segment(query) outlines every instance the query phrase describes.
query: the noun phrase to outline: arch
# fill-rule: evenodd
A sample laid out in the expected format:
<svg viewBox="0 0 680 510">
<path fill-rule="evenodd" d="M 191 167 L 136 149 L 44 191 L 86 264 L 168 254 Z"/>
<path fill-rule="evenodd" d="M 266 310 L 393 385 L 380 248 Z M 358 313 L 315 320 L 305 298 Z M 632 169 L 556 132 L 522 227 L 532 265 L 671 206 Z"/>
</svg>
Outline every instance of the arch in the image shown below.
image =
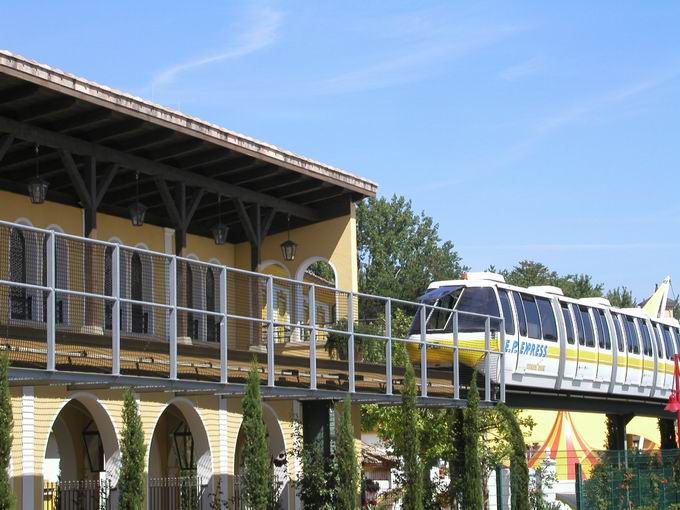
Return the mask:
<svg viewBox="0 0 680 510">
<path fill-rule="evenodd" d="M 269 259 L 260 263 L 258 267 L 258 272 L 262 273 L 266 273 L 266 269 L 272 266 L 274 266 L 282 270 L 285 274 L 287 278 L 291 278 L 290 270 L 286 265 L 279 261 L 274 259 Z"/>
<path fill-rule="evenodd" d="M 289 510 L 290 489 L 290 470 L 288 464 L 288 454 L 289 450 L 284 433 L 276 412 L 269 404 L 262 402 L 262 416 L 267 428 L 269 444 L 269 452 L 272 458 L 284 463 L 279 466 L 275 465 L 275 474 L 278 478 L 280 484 L 280 502 L 283 510 Z M 243 423 L 241 422 L 237 436 L 236 449 L 236 454 L 234 458 L 234 471 L 238 476 L 240 475 L 241 455 L 242 444 L 245 439 L 243 436 Z"/>
<path fill-rule="evenodd" d="M 9 254 L 9 272 L 10 280 L 19 283 L 27 283 L 27 267 L 26 238 L 23 231 L 17 228 L 10 229 Z M 26 320 L 31 318 L 31 314 L 26 288 L 12 286 L 10 289 L 10 319 Z"/>
<path fill-rule="evenodd" d="M 316 262 L 324 262 L 328 264 L 331 268 L 333 272 L 335 282 L 333 287 L 338 288 L 338 273 L 336 268 L 334 264 L 328 259 L 324 257 L 318 256 L 312 256 L 303 261 L 298 267 L 296 274 L 295 279 L 299 281 L 304 281 L 304 276 L 309 267 Z"/>
<path fill-rule="evenodd" d="M 96 395 L 86 392 L 77 392 L 62 402 L 51 419 L 51 429 L 55 434 L 55 439 L 65 434 L 64 423 L 59 423 L 62 412 L 71 402 L 77 401 L 87 410 L 95 423 L 101 439 L 104 452 L 104 467 L 106 475 L 112 486 L 116 486 L 120 472 L 120 455 L 118 433 L 110 412 L 101 402 Z M 42 458 L 45 459 L 50 445 L 48 438 L 43 447 Z M 72 442 L 65 443 L 67 451 L 72 451 Z"/>
<path fill-rule="evenodd" d="M 13 222 L 15 223 L 26 226 L 32 227 L 34 226 L 30 219 L 29 219 L 25 217 L 19 217 Z"/>
</svg>

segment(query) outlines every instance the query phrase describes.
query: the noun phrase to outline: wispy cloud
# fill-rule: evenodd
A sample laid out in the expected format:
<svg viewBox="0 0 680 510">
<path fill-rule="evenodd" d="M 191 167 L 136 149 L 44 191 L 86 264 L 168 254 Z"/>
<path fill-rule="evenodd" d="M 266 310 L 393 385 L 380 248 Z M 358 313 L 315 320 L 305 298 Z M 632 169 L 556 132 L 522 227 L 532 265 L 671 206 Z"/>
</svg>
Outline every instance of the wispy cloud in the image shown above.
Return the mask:
<svg viewBox="0 0 680 510">
<path fill-rule="evenodd" d="M 261 8 L 251 14 L 252 24 L 244 31 L 240 33 L 232 45 L 217 53 L 205 56 L 199 56 L 187 61 L 167 68 L 157 73 L 153 78 L 151 82 L 152 89 L 169 85 L 176 80 L 179 75 L 199 67 L 224 61 L 240 58 L 272 45 L 277 39 L 283 18 L 283 14 L 270 8 Z"/>
<path fill-rule="evenodd" d="M 414 14 L 414 21 L 408 24 L 400 23 L 400 27 L 395 33 L 389 34 L 391 39 L 399 39 L 391 46 L 407 49 L 401 52 L 375 55 L 374 61 L 325 79 L 318 84 L 316 91 L 322 94 L 340 94 L 387 88 L 402 84 L 421 80 L 431 75 L 438 68 L 433 64 L 441 64 L 452 59 L 464 57 L 476 51 L 499 42 L 504 39 L 526 29 L 526 27 L 511 25 L 478 28 L 462 27 L 447 28 L 433 20 L 424 19 L 423 13 Z M 388 38 L 384 33 L 382 38 Z"/>
<path fill-rule="evenodd" d="M 499 77 L 503 80 L 513 82 L 534 74 L 541 70 L 544 64 L 542 59 L 538 57 L 534 57 L 523 62 L 507 68 L 503 70 L 499 73 Z"/>
<path fill-rule="evenodd" d="M 680 243 L 670 243 L 651 242 L 647 243 L 559 243 L 527 244 L 508 244 L 478 245 L 467 245 L 464 249 L 473 250 L 511 250 L 534 251 L 550 251 L 554 252 L 577 251 L 608 251 L 631 250 L 647 250 L 677 248 L 680 247 Z"/>
</svg>

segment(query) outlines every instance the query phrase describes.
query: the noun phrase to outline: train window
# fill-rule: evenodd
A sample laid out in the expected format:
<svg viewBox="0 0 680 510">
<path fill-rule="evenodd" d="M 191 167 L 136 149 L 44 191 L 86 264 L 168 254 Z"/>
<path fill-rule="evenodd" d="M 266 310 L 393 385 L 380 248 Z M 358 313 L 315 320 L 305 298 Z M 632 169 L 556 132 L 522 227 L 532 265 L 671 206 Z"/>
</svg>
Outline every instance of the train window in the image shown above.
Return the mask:
<svg viewBox="0 0 680 510">
<path fill-rule="evenodd" d="M 653 352 L 651 339 L 646 321 L 642 320 L 636 319 L 641 332 L 643 344 L 643 351 L 645 356 L 651 356 Z"/>
<path fill-rule="evenodd" d="M 652 323 L 652 332 L 653 330 L 655 341 L 656 339 L 657 350 L 659 357 L 663 357 L 663 354 L 664 350 L 662 347 L 662 340 L 660 332 L 660 327 L 658 324 Z M 667 347 L 666 350 L 667 352 Z"/>
<path fill-rule="evenodd" d="M 585 343 L 587 347 L 595 347 L 595 338 L 593 326 L 589 312 L 589 308 L 582 306 L 578 306 L 583 323 L 583 327 L 585 336 Z"/>
<path fill-rule="evenodd" d="M 675 340 L 675 348 L 676 348 L 675 352 L 679 354 L 680 354 L 680 330 L 677 328 L 672 328 L 672 330 Z"/>
<path fill-rule="evenodd" d="M 619 353 L 624 353 L 625 351 L 624 343 L 623 332 L 620 321 L 620 317 L 618 314 L 612 313 L 612 316 L 614 324 L 617 340 L 617 345 Z"/>
<path fill-rule="evenodd" d="M 574 344 L 575 341 L 574 326 L 570 311 L 566 303 L 560 302 L 566 330 L 567 342 L 570 344 Z"/>
<path fill-rule="evenodd" d="M 536 300 L 540 315 L 543 334 L 543 339 L 549 341 L 557 341 L 557 326 L 556 321 L 550 300 L 545 298 L 536 297 Z"/>
<path fill-rule="evenodd" d="M 625 324 L 627 340 L 628 352 L 634 354 L 640 354 L 639 339 L 635 326 L 634 319 L 631 317 L 625 316 Z"/>
<path fill-rule="evenodd" d="M 462 291 L 463 287 L 456 287 L 433 289 L 421 297 L 421 301 L 426 304 L 449 309 L 453 309 Z M 451 312 L 445 310 L 435 309 L 425 309 L 429 316 L 427 319 L 427 332 L 440 332 L 445 330 L 451 316 Z M 414 319 L 409 335 L 420 334 L 420 314 L 422 309 L 419 309 Z"/>
<path fill-rule="evenodd" d="M 611 349 L 611 337 L 609 327 L 604 310 L 597 310 L 595 316 L 596 314 L 596 322 L 598 330 L 600 348 Z"/>
<path fill-rule="evenodd" d="M 663 329 L 664 342 L 666 347 L 666 358 L 670 360 L 673 356 L 673 345 L 672 347 L 673 342 L 671 336 L 670 328 L 668 326 L 664 326 Z"/>
<path fill-rule="evenodd" d="M 515 304 L 515 308 L 517 313 L 519 326 L 519 332 L 521 336 L 527 336 L 527 323 L 523 303 L 520 294 L 516 292 L 512 292 L 512 296 Z"/>
<path fill-rule="evenodd" d="M 577 327 L 577 336 L 579 345 L 585 345 L 585 335 L 583 321 L 580 311 L 576 305 L 572 304 L 571 308 L 574 314 L 575 320 Z"/>
<path fill-rule="evenodd" d="M 500 300 L 502 310 L 505 323 L 505 333 L 509 335 L 514 335 L 515 331 L 515 324 L 510 303 L 509 291 L 505 289 L 498 289 Z"/>
<path fill-rule="evenodd" d="M 541 326 L 539 312 L 534 296 L 523 294 L 521 295 L 525 310 L 528 327 L 528 338 L 541 339 Z"/>
<path fill-rule="evenodd" d="M 467 287 L 463 292 L 455 308 L 460 311 L 497 317 L 500 315 L 497 298 L 493 288 L 489 287 Z M 486 318 L 481 316 L 469 315 L 462 313 L 458 315 L 459 332 L 471 332 L 484 331 Z"/>
</svg>

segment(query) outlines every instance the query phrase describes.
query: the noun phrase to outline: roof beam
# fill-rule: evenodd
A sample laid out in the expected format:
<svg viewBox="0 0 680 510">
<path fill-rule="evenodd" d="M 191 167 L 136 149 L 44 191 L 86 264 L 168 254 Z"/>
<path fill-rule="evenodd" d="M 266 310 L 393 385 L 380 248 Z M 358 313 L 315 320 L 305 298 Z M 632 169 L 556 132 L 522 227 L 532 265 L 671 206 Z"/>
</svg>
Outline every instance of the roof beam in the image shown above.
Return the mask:
<svg viewBox="0 0 680 510">
<path fill-rule="evenodd" d="M 80 174 L 71 154 L 64 150 L 58 150 L 59 156 L 68 174 L 80 200 L 85 207 L 89 208 L 93 206 L 92 197 L 81 175 Z"/>
<path fill-rule="evenodd" d="M 123 167 L 129 168 L 154 177 L 158 176 L 168 180 L 181 182 L 229 197 L 255 203 L 297 216 L 309 220 L 316 220 L 320 217 L 314 209 L 244 188 L 198 174 L 182 170 L 172 166 L 156 162 L 105 146 L 58 133 L 0 115 L 0 132 L 13 134 L 16 138 L 78 154 L 95 157 L 99 161 L 115 163 Z"/>
<path fill-rule="evenodd" d="M 21 121 L 26 122 L 53 114 L 71 108 L 76 102 L 75 98 L 67 97 L 60 98 L 42 102 L 26 108 L 22 108 L 19 113 L 19 117 Z"/>
<path fill-rule="evenodd" d="M 29 84 L 27 85 L 22 85 L 11 88 L 0 92 L 0 104 L 7 103 L 23 99 L 31 96 L 35 94 L 39 89 L 38 85 Z"/>
<path fill-rule="evenodd" d="M 12 144 L 14 140 L 14 136 L 10 134 L 0 136 L 0 162 L 2 161 L 9 148 Z"/>
</svg>

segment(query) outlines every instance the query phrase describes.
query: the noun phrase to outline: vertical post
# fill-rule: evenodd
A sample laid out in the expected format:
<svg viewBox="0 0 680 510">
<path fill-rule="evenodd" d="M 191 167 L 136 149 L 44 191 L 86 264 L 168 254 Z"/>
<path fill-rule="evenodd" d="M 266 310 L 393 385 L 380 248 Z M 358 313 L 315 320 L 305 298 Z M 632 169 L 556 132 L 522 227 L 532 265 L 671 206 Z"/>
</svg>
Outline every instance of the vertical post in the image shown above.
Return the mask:
<svg viewBox="0 0 680 510">
<path fill-rule="evenodd" d="M 220 304 L 221 321 L 220 332 L 220 381 L 223 385 L 228 383 L 228 317 L 227 319 L 228 311 L 227 268 L 223 265 L 220 272 L 219 294 Z"/>
<path fill-rule="evenodd" d="M 490 317 L 486 316 L 485 321 L 485 387 L 485 396 L 484 400 L 488 402 L 491 400 L 491 376 L 490 372 L 491 368 L 491 361 L 490 338 Z"/>
<path fill-rule="evenodd" d="M 454 394 L 454 398 L 459 401 L 460 397 L 460 372 L 459 355 L 458 312 L 454 311 L 453 314 L 452 326 L 453 336 L 454 353 L 453 374 Z"/>
<path fill-rule="evenodd" d="M 427 356 L 427 342 L 426 319 L 426 308 L 424 303 L 421 308 L 420 329 L 420 348 L 421 358 L 420 362 L 421 368 L 421 397 L 427 397 L 428 395 Z"/>
<path fill-rule="evenodd" d="M 355 347 L 354 324 L 354 293 L 349 291 L 348 296 L 349 305 L 348 310 L 348 330 L 349 334 L 348 343 L 349 382 L 349 393 L 355 393 Z"/>
<path fill-rule="evenodd" d="M 385 305 L 386 334 L 387 338 L 386 347 L 386 395 L 393 395 L 393 382 L 392 351 L 393 347 L 392 332 L 392 303 L 390 298 L 387 298 Z"/>
<path fill-rule="evenodd" d="M 177 324 L 178 320 L 177 299 L 177 260 L 176 256 L 172 256 L 170 260 L 169 269 L 169 299 L 170 307 L 169 330 L 169 363 L 170 379 L 177 379 Z"/>
<path fill-rule="evenodd" d="M 56 243 L 55 236 L 55 232 L 51 231 L 45 235 L 47 235 L 46 256 L 47 282 L 48 291 L 46 309 L 47 356 L 47 370 L 54 371 L 56 366 L 56 321 L 55 306 L 56 302 L 55 279 L 55 249 Z"/>
<path fill-rule="evenodd" d="M 267 280 L 267 290 L 266 301 L 268 325 L 267 326 L 267 385 L 273 387 L 275 384 L 274 349 L 275 351 L 274 340 L 274 329 L 273 306 L 273 277 L 269 276 Z"/>
<path fill-rule="evenodd" d="M 500 345 L 499 349 L 500 361 L 500 372 L 499 376 L 500 384 L 500 401 L 504 403 L 506 399 L 505 376 L 505 340 L 506 342 L 505 333 L 505 319 L 501 319 L 500 326 Z"/>
<path fill-rule="evenodd" d="M 576 497 L 576 506 L 577 510 L 584 510 L 583 501 L 582 486 L 583 480 L 582 467 L 580 463 L 575 463 L 576 478 L 575 485 L 576 485 L 575 489 Z"/>
<path fill-rule="evenodd" d="M 502 474 L 503 476 L 502 465 L 497 465 L 495 469 L 496 479 L 496 490 L 497 510 L 504 510 L 504 504 L 503 483 Z"/>
<path fill-rule="evenodd" d="M 112 345 L 112 375 L 120 375 L 120 305 L 120 248 L 117 243 L 113 248 L 111 259 L 111 287 L 113 300 L 111 309 Z"/>
<path fill-rule="evenodd" d="M 316 316 L 316 298 L 315 285 L 312 284 L 309 289 L 309 305 L 308 309 L 309 313 L 310 335 L 309 353 L 310 355 L 310 390 L 317 390 L 317 371 L 316 348 L 317 335 Z"/>
</svg>

